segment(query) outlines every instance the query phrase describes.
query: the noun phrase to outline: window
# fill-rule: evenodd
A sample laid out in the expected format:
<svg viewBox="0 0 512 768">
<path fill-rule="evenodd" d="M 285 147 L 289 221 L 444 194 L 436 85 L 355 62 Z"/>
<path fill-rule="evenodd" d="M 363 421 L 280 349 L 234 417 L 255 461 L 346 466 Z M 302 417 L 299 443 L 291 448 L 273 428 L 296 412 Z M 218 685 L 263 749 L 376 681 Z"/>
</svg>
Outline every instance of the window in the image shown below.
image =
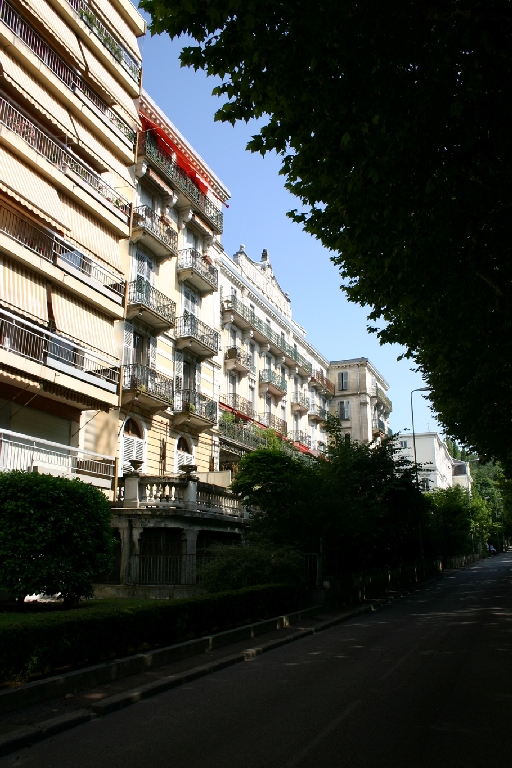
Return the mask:
<svg viewBox="0 0 512 768">
<path fill-rule="evenodd" d="M 136 258 L 136 277 L 146 280 L 152 285 L 154 285 L 155 279 L 155 273 L 156 271 L 154 261 L 146 254 L 140 251 L 137 251 Z"/>
<path fill-rule="evenodd" d="M 339 417 L 340 421 L 346 420 L 350 420 L 350 401 L 344 400 L 339 402 Z"/>
<path fill-rule="evenodd" d="M 199 313 L 199 296 L 187 286 L 184 286 L 184 314 L 191 314 L 197 317 Z"/>
<path fill-rule="evenodd" d="M 400 446 L 402 449 L 406 449 L 409 447 L 408 442 L 407 440 L 401 440 L 400 442 Z"/>
<path fill-rule="evenodd" d="M 177 450 L 191 455 L 193 453 L 192 452 L 189 445 L 187 440 L 183 436 L 178 439 Z"/>
<path fill-rule="evenodd" d="M 341 392 L 348 389 L 348 373 L 349 372 L 345 371 L 343 372 L 339 372 L 338 375 L 338 388 Z"/>
<path fill-rule="evenodd" d="M 135 419 L 129 418 L 125 423 L 123 433 L 123 456 L 122 467 L 124 472 L 133 472 L 133 466 L 130 462 L 133 460 L 142 462 L 144 459 L 144 442 L 142 433 L 142 429 Z"/>
</svg>

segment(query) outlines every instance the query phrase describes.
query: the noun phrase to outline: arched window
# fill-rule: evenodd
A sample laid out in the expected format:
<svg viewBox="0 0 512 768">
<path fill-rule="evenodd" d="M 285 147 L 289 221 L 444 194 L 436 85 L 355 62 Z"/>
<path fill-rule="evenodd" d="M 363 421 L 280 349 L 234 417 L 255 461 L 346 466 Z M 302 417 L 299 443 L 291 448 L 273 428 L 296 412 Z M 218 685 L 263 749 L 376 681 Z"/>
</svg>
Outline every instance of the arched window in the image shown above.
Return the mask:
<svg viewBox="0 0 512 768">
<path fill-rule="evenodd" d="M 175 471 L 179 471 L 179 469 L 182 465 L 193 464 L 193 450 L 187 438 L 180 436 L 178 439 L 176 447 L 176 460 Z"/>
<path fill-rule="evenodd" d="M 144 461 L 144 446 L 143 431 L 141 426 L 134 418 L 129 418 L 125 423 L 123 433 L 123 449 L 122 466 L 123 472 L 128 472 L 133 471 L 133 467 L 129 461 L 133 459 L 140 461 Z"/>
<path fill-rule="evenodd" d="M 177 448 L 178 451 L 190 454 L 192 453 L 189 445 L 187 440 L 183 436 L 179 438 Z"/>
</svg>

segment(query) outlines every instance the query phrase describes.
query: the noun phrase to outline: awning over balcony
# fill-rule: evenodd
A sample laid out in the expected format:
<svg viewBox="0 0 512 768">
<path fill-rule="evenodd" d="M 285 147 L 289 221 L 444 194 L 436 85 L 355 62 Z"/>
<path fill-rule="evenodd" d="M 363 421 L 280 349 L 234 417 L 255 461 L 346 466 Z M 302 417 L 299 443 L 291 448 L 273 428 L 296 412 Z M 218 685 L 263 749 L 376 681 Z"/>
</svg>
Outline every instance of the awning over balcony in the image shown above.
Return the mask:
<svg viewBox="0 0 512 768">
<path fill-rule="evenodd" d="M 132 178 L 128 169 L 102 142 L 98 140 L 94 134 L 84 125 L 78 120 L 74 118 L 74 123 L 79 144 L 92 154 L 96 161 L 105 168 L 110 168 L 116 173 L 132 187 L 134 186 Z"/>
<path fill-rule="evenodd" d="M 115 8 L 113 3 L 108 0 L 95 0 L 94 5 L 100 10 L 112 29 L 115 30 L 116 34 L 123 43 L 137 59 L 140 59 L 140 51 L 138 46 L 137 39 L 132 29 L 125 21 Z"/>
<path fill-rule="evenodd" d="M 72 238 L 117 271 L 122 272 L 119 250 L 119 238 L 103 225 L 83 208 L 66 196 L 61 195 L 61 201 L 71 228 L 70 234 Z"/>
<path fill-rule="evenodd" d="M 0 50 L 0 63 L 3 76 L 22 96 L 35 106 L 37 110 L 41 113 L 69 137 L 76 141 L 76 131 L 68 111 L 17 62 L 7 54 L 5 50 Z"/>
<path fill-rule="evenodd" d="M 77 37 L 73 30 L 69 27 L 61 16 L 57 14 L 46 0 L 21 0 L 22 4 L 40 21 L 50 34 L 50 38 L 53 36 L 66 48 L 76 62 L 83 66 L 84 60 Z"/>
<path fill-rule="evenodd" d="M 4 148 L 0 146 L 0 165 L 1 171 L 0 190 L 49 223 L 59 231 L 64 232 L 68 231 L 69 227 L 65 210 L 55 188 Z"/>
<path fill-rule="evenodd" d="M 93 53 L 83 44 L 84 54 L 87 66 L 87 70 L 90 76 L 100 87 L 104 91 L 134 120 L 136 125 L 140 125 L 138 112 L 131 97 L 128 92 L 124 90 L 120 84 L 101 63 Z"/>
<path fill-rule="evenodd" d="M 0 300 L 3 305 L 43 324 L 47 324 L 48 318 L 46 280 L 31 272 L 15 262 L 0 256 Z"/>
<path fill-rule="evenodd" d="M 115 338 L 113 321 L 105 315 L 82 302 L 71 294 L 68 294 L 55 286 L 52 290 L 52 306 L 58 333 L 100 351 L 116 360 L 118 359 L 117 348 Z"/>
</svg>

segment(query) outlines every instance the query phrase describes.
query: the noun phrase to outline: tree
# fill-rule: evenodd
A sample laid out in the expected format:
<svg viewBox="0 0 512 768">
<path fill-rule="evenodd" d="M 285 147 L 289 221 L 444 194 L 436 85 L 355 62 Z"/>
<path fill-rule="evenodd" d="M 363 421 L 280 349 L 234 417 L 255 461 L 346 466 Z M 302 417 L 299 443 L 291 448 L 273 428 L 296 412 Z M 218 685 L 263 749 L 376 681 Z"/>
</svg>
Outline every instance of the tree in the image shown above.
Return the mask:
<svg viewBox="0 0 512 768">
<path fill-rule="evenodd" d="M 427 547 L 434 556 L 442 556 L 444 560 L 451 555 L 467 554 L 472 551 L 471 533 L 475 531 L 480 532 L 480 528 L 474 528 L 472 524 L 471 503 L 466 491 L 461 486 L 454 486 L 444 489 L 437 489 L 428 494 L 429 510 L 426 529 Z M 481 528 L 481 513 L 486 511 L 485 504 L 481 507 L 480 498 L 477 508 L 479 524 Z"/>
<path fill-rule="evenodd" d="M 0 585 L 20 601 L 28 594 L 62 594 L 66 605 L 73 605 L 82 597 L 92 597 L 92 581 L 99 573 L 107 571 L 111 563 L 113 539 L 110 523 L 110 504 L 101 491 L 80 481 L 46 475 L 14 471 L 0 474 Z"/>
<path fill-rule="evenodd" d="M 151 33 L 188 34 L 199 44 L 183 48 L 181 63 L 223 78 L 214 92 L 227 98 L 215 118 L 230 122 L 269 117 L 247 147 L 262 153 L 274 150 L 282 155 L 287 188 L 300 199 L 301 208 L 290 215 L 334 253 L 349 300 L 371 307 L 370 322 L 380 324 L 379 340 L 404 345 L 432 388 L 432 403 L 449 433 L 485 456 L 500 458 L 508 469 L 512 456 L 507 426 L 511 415 L 512 321 L 511 194 L 512 13 L 506 0 L 443 0 L 421 3 L 405 0 L 379 1 L 323 0 L 313 8 L 304 0 L 286 3 L 275 0 L 142 0 L 141 6 L 152 15 Z"/>
</svg>

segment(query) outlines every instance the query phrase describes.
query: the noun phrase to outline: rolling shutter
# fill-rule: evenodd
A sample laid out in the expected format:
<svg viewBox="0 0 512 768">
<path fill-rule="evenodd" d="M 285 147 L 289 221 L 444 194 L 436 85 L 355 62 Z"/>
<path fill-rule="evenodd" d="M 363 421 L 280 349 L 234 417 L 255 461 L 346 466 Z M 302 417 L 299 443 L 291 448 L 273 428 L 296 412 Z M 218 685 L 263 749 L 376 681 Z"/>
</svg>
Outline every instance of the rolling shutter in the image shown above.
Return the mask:
<svg viewBox="0 0 512 768">
<path fill-rule="evenodd" d="M 70 235 L 77 243 L 83 246 L 95 256 L 122 274 L 120 257 L 119 238 L 90 214 L 69 198 L 61 194 L 60 199 L 68 221 L 71 228 Z"/>
<path fill-rule="evenodd" d="M 46 280 L 28 270 L 14 262 L 0 256 L 0 300 L 1 304 L 45 325 L 48 323 L 48 313 Z"/>
<path fill-rule="evenodd" d="M 63 291 L 58 287 L 52 287 L 52 306 L 56 324 L 57 332 L 75 341 L 81 342 L 86 346 L 99 351 L 116 360 L 118 359 L 117 348 L 115 338 L 113 321 L 105 315 L 81 301 L 74 296 Z"/>
</svg>

